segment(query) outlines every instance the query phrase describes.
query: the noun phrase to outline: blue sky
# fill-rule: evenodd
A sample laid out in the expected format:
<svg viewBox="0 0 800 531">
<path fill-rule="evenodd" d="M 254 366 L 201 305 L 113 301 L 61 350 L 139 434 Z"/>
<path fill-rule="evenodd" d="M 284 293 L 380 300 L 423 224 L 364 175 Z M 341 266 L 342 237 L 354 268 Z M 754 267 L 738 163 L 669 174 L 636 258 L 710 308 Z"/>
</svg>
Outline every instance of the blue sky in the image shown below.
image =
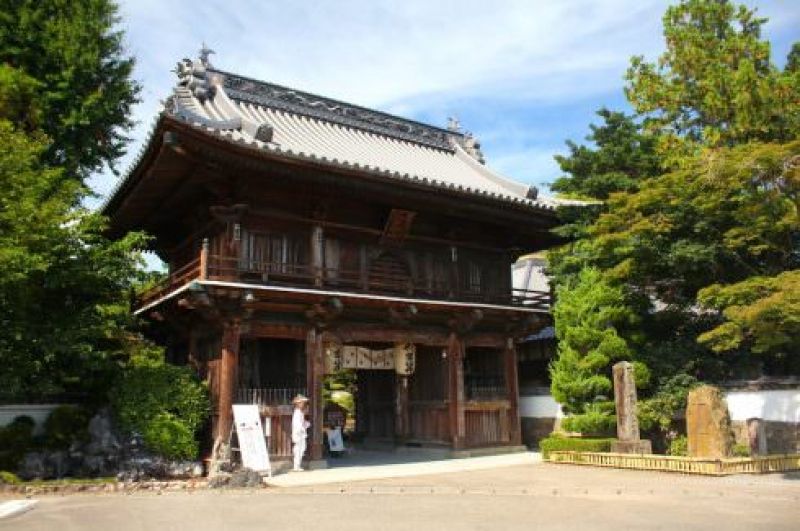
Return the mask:
<svg viewBox="0 0 800 531">
<path fill-rule="evenodd" d="M 661 19 L 668 2 L 661 0 L 494 0 L 405 0 L 401 1 L 309 0 L 126 0 L 120 4 L 128 51 L 138 59 L 134 76 L 143 85 L 142 102 L 133 110 L 137 125 L 129 155 L 119 165 L 124 172 L 139 149 L 163 99 L 169 95 L 175 80 L 171 70 L 182 57 L 195 56 L 203 41 L 216 51 L 211 62 L 219 68 L 443 126 L 452 114 L 481 141 L 488 165 L 509 177 L 545 188 L 560 174 L 552 155 L 565 152 L 565 139 L 583 140 L 598 108 L 628 109 L 622 91 L 624 74 L 631 55 L 641 54 L 653 61 L 662 50 Z M 782 65 L 792 42 L 800 39 L 800 0 L 763 0 L 745 2 L 770 19 L 764 34 L 772 43 L 774 61 Z M 91 184 L 102 197 L 110 191 L 119 179 L 108 172 L 96 175 Z"/>
</svg>

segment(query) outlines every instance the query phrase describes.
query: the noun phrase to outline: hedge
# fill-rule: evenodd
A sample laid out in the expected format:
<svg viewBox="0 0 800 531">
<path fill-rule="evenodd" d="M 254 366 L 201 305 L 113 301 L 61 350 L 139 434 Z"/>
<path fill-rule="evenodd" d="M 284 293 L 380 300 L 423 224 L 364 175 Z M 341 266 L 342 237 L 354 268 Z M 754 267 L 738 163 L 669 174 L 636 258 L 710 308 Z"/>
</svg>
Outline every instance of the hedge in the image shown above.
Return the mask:
<svg viewBox="0 0 800 531">
<path fill-rule="evenodd" d="M 571 438 L 560 436 L 552 435 L 539 441 L 539 448 L 542 453 L 544 459 L 548 458 L 550 452 L 555 451 L 572 451 L 595 452 L 610 452 L 612 442 L 616 439 L 610 438 Z"/>
</svg>

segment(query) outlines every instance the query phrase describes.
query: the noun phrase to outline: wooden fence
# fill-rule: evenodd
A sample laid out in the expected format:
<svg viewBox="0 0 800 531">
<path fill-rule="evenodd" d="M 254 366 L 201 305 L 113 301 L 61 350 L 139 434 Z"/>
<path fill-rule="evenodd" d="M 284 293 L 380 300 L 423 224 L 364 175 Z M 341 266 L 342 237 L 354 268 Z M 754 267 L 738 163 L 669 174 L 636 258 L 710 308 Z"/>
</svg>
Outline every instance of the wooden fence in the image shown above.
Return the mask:
<svg viewBox="0 0 800 531">
<path fill-rule="evenodd" d="M 734 474 L 781 472 L 800 470 L 800 454 L 763 456 L 759 457 L 712 459 L 643 454 L 630 454 L 560 451 L 549 452 L 548 461 L 553 463 L 572 464 L 630 469 L 675 472 L 693 474 L 720 476 Z"/>
</svg>

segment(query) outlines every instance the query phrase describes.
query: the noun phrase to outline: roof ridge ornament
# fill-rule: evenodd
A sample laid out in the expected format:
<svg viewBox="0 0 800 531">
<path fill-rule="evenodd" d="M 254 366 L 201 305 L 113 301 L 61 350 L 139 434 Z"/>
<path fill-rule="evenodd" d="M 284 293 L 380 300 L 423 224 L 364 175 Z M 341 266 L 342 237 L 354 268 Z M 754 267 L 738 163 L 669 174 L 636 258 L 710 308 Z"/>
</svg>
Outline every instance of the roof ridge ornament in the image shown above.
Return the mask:
<svg viewBox="0 0 800 531">
<path fill-rule="evenodd" d="M 447 129 L 452 132 L 457 133 L 461 133 L 461 124 L 457 115 L 447 117 Z"/>
<path fill-rule="evenodd" d="M 209 59 L 209 55 L 216 53 L 203 43 L 198 59 L 193 60 L 185 57 L 182 61 L 178 62 L 174 71 L 178 77 L 178 85 L 186 88 L 190 90 L 193 96 L 202 102 L 207 99 L 213 98 L 215 91 L 215 86 L 210 82 L 208 74 L 208 69 L 212 68 Z"/>
<path fill-rule="evenodd" d="M 199 52 L 199 59 L 202 65 L 207 69 L 213 68 L 209 60 L 209 55 L 217 53 L 213 49 L 208 48 L 205 42 L 203 42 L 202 47 Z"/>
</svg>

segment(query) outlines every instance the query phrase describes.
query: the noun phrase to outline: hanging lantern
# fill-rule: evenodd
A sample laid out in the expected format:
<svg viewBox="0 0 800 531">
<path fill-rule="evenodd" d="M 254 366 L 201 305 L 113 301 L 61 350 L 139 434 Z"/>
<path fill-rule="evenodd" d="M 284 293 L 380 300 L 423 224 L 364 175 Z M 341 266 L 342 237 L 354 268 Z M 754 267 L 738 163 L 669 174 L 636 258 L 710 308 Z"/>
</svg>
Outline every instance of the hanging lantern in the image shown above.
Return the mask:
<svg viewBox="0 0 800 531">
<path fill-rule="evenodd" d="M 416 345 L 412 343 L 408 343 L 404 342 L 395 344 L 394 351 L 394 367 L 397 374 L 407 376 L 413 374 L 415 370 L 416 354 Z"/>
</svg>

